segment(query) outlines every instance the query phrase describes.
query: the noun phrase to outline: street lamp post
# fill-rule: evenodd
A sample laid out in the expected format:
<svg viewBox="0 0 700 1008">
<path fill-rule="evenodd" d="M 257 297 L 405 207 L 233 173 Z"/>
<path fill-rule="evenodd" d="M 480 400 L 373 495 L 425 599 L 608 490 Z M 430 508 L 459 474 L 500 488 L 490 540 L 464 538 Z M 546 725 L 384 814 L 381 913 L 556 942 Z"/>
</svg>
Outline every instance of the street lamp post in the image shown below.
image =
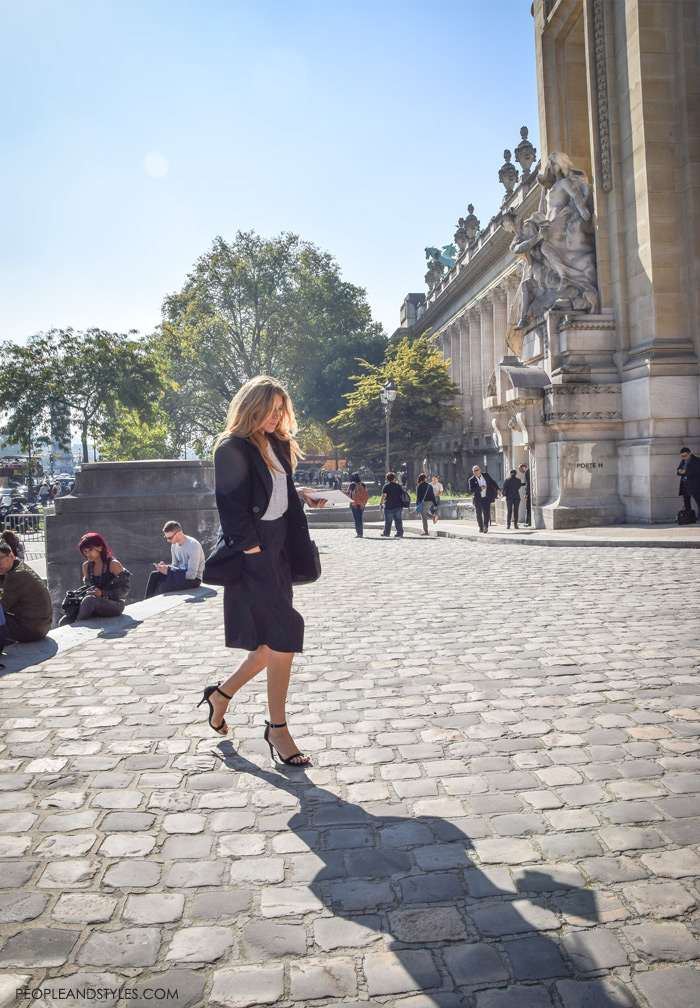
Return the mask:
<svg viewBox="0 0 700 1008">
<path fill-rule="evenodd" d="M 390 472 L 390 418 L 392 406 L 397 394 L 397 388 L 390 378 L 385 381 L 380 392 L 380 400 L 384 408 L 386 421 L 386 438 L 385 461 L 385 471 Z"/>
</svg>

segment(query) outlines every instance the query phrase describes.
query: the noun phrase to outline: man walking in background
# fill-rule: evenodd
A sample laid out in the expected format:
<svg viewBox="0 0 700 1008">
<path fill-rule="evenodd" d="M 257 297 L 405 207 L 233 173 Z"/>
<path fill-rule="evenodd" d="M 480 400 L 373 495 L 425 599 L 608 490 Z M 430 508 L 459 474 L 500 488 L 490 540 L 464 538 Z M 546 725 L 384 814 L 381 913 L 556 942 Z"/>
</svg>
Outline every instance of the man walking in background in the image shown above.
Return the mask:
<svg viewBox="0 0 700 1008">
<path fill-rule="evenodd" d="M 469 489 L 472 494 L 480 532 L 487 533 L 490 519 L 490 507 L 497 496 L 501 497 L 501 492 L 496 483 L 488 473 L 481 470 L 479 466 L 475 465 L 468 484 Z"/>
<path fill-rule="evenodd" d="M 205 557 L 200 543 L 195 539 L 184 534 L 179 523 L 175 521 L 167 521 L 163 528 L 164 536 L 171 546 L 171 565 L 161 561 L 154 565 L 156 569 L 150 573 L 144 598 L 149 598 L 157 594 L 192 589 L 200 585 L 204 567 Z"/>
</svg>

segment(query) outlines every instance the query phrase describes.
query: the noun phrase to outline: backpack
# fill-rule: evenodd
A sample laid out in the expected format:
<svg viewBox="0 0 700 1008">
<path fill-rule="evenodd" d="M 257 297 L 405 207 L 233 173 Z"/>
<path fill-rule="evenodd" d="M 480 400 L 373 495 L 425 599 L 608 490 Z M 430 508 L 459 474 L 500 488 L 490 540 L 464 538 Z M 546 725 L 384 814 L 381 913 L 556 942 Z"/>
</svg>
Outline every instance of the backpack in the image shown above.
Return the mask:
<svg viewBox="0 0 700 1008">
<path fill-rule="evenodd" d="M 410 507 L 411 503 L 411 497 L 409 492 L 404 488 L 402 490 L 401 497 L 402 507 L 406 507 L 406 508 Z"/>
<path fill-rule="evenodd" d="M 368 491 L 363 483 L 359 482 L 360 483 L 355 483 L 352 491 L 351 498 L 353 503 L 359 506 L 365 506 L 368 500 Z"/>
</svg>

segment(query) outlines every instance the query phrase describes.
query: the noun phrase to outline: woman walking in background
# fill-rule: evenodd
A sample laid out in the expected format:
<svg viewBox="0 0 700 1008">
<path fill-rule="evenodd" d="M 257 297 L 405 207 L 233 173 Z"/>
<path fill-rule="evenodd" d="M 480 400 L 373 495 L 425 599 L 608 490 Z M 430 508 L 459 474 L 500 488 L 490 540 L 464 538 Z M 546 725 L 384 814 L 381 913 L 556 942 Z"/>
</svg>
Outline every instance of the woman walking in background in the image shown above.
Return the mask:
<svg viewBox="0 0 700 1008">
<path fill-rule="evenodd" d="M 269 716 L 264 734 L 273 759 L 275 749 L 282 762 L 294 765 L 309 764 L 309 757 L 299 752 L 286 725 L 286 699 L 294 654 L 303 650 L 304 620 L 292 606 L 292 575 L 288 554 L 311 548 L 301 498 L 311 507 L 323 506 L 325 500 L 314 501 L 294 485 L 291 474 L 301 454 L 295 438 L 296 422 L 289 394 L 275 379 L 261 375 L 244 384 L 232 401 L 223 433 L 218 437 L 214 455 L 217 505 L 225 542 L 241 559 L 240 577 L 224 587 L 224 622 L 226 647 L 245 649 L 248 653 L 235 671 L 222 683 L 206 687 L 200 703 L 208 703 L 210 727 L 223 736 L 229 731 L 224 718 L 230 700 L 245 683 L 267 668 L 267 693 Z"/>
<path fill-rule="evenodd" d="M 420 536 L 428 536 L 428 521 L 431 510 L 430 505 L 436 505 L 436 499 L 432 484 L 428 483 L 427 476 L 422 472 L 418 477 L 416 492 L 416 510 L 419 510 L 422 522 L 423 530 Z"/>
<path fill-rule="evenodd" d="M 368 492 L 366 486 L 362 481 L 359 473 L 354 473 L 351 477 L 351 482 L 348 488 L 348 494 L 351 498 L 351 502 L 350 506 L 356 532 L 356 537 L 363 537 L 363 512 L 368 500 Z"/>
</svg>

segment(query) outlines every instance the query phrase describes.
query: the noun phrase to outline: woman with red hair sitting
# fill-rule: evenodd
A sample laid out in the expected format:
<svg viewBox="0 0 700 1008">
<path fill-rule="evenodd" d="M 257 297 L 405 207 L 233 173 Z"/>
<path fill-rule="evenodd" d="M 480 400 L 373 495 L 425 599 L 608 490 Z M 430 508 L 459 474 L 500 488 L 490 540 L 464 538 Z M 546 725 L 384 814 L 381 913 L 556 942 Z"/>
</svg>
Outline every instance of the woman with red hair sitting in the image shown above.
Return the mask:
<svg viewBox="0 0 700 1008">
<path fill-rule="evenodd" d="M 85 560 L 82 566 L 83 582 L 91 588 L 82 601 L 77 616 L 78 621 L 95 616 L 116 616 L 123 612 L 130 585 L 130 574 L 116 558 L 102 537 L 96 533 L 88 533 L 81 538 L 78 547 Z"/>
</svg>

